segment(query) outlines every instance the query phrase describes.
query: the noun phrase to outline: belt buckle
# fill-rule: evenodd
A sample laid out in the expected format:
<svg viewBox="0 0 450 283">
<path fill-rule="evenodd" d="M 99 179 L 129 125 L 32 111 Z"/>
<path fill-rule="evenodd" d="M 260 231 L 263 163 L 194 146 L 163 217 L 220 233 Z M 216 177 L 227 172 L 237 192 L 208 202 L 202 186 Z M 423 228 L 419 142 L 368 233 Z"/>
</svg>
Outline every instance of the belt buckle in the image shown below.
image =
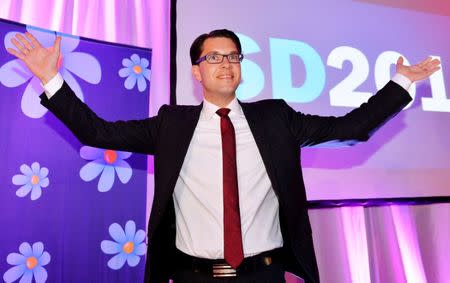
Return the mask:
<svg viewBox="0 0 450 283">
<path fill-rule="evenodd" d="M 236 270 L 229 265 L 225 263 L 216 263 L 218 264 L 213 264 L 213 277 L 236 277 L 237 275 Z"/>
</svg>

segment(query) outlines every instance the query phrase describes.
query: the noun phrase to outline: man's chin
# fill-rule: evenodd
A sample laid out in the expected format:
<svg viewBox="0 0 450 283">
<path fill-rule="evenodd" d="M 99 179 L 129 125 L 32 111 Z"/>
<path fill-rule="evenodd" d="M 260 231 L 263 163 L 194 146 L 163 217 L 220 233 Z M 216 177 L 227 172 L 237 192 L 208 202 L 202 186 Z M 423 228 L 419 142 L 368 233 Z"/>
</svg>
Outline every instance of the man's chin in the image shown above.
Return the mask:
<svg viewBox="0 0 450 283">
<path fill-rule="evenodd" d="M 208 93 L 208 96 L 216 97 L 217 98 L 222 97 L 220 98 L 230 97 L 234 97 L 237 87 L 221 87 L 223 88 L 209 89 L 205 92 Z"/>
<path fill-rule="evenodd" d="M 228 89 L 226 90 L 222 90 L 218 92 L 218 94 L 224 97 L 230 97 L 235 96 L 235 93 L 236 89 Z"/>
</svg>

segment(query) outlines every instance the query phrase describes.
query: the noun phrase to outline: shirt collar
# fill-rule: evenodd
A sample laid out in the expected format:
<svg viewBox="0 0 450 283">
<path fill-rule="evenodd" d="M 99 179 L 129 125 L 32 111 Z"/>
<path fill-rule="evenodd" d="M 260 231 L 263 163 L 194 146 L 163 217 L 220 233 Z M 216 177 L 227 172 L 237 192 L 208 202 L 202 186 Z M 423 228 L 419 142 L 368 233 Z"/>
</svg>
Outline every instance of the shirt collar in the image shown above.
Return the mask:
<svg viewBox="0 0 450 283">
<path fill-rule="evenodd" d="M 216 115 L 216 111 L 221 108 L 205 99 L 203 101 L 202 116 L 205 118 L 210 119 Z M 228 108 L 231 110 L 229 115 L 232 116 L 236 115 L 240 116 L 244 116 L 241 105 L 240 106 L 239 102 L 236 97 L 224 108 Z"/>
</svg>

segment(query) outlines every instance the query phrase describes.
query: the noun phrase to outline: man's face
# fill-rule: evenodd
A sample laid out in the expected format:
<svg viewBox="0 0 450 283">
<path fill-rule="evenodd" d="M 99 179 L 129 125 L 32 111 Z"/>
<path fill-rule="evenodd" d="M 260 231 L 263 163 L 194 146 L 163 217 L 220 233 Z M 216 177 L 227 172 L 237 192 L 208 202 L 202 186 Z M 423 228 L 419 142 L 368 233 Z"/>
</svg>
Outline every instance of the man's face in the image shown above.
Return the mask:
<svg viewBox="0 0 450 283">
<path fill-rule="evenodd" d="M 234 95 L 235 92 L 241 80 L 241 67 L 240 63 L 230 63 L 226 57 L 224 57 L 222 63 L 216 64 L 211 64 L 206 61 L 203 61 L 192 67 L 192 71 L 196 79 L 202 83 L 205 97 L 211 97 L 219 95 Z M 208 54 L 221 54 L 226 55 L 234 53 L 239 53 L 234 43 L 230 38 L 218 37 L 216 38 L 208 38 L 203 45 L 203 50 L 200 57 L 202 57 Z"/>
</svg>

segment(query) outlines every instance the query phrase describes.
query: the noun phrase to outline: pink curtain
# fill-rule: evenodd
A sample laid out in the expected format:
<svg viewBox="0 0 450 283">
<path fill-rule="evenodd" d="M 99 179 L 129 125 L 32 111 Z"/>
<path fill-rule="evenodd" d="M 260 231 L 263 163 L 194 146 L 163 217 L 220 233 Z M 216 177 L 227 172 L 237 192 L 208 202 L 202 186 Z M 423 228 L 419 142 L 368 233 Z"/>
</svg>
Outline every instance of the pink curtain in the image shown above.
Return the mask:
<svg viewBox="0 0 450 283">
<path fill-rule="evenodd" d="M 375 207 L 348 207 L 324 209 L 314 209 L 309 211 L 313 232 L 314 242 L 322 282 L 385 282 L 399 283 L 403 282 L 432 283 L 450 283 L 450 241 L 450 204 L 412 205 L 394 205 Z"/>
</svg>

